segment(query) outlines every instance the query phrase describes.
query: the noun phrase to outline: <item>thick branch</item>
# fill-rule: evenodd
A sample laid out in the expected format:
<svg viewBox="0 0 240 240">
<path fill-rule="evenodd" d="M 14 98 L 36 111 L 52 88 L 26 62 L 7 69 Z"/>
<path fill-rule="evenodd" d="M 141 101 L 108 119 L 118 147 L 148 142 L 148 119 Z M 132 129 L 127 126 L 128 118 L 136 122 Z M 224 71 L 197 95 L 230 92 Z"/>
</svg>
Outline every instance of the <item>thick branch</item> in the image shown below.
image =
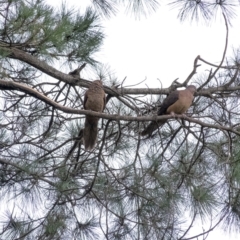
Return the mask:
<svg viewBox="0 0 240 240">
<path fill-rule="evenodd" d="M 170 119 L 174 117 L 172 115 L 154 116 L 128 116 L 116 115 L 112 115 L 90 111 L 78 109 L 75 109 L 61 105 L 35 90 L 35 89 L 31 88 L 24 84 L 17 83 L 13 81 L 6 81 L 0 80 L 0 89 L 13 90 L 18 90 L 26 93 L 39 99 L 59 110 L 66 113 L 73 114 L 85 115 L 96 116 L 105 119 L 110 119 L 120 121 L 120 120 L 127 121 L 135 121 L 139 122 L 148 121 L 156 121 L 164 119 Z M 199 120 L 182 115 L 176 115 L 177 118 L 182 118 L 190 122 L 192 122 L 200 125 L 206 127 L 223 130 L 230 131 L 240 136 L 240 132 L 234 130 L 230 127 L 227 127 L 219 125 L 205 123 Z M 210 91 L 211 93 L 211 88 Z"/>
<path fill-rule="evenodd" d="M 45 73 L 52 77 L 71 85 L 76 85 L 82 87 L 88 87 L 91 82 L 87 80 L 82 78 L 76 78 L 76 76 L 69 75 L 62 72 L 47 64 L 46 62 L 42 61 L 35 57 L 23 51 L 16 48 L 4 48 L 9 51 L 10 49 L 11 53 L 9 57 L 23 61 Z M 107 94 L 111 94 L 113 96 L 119 96 L 127 94 L 135 95 L 140 94 L 147 94 L 151 93 L 152 95 L 157 94 L 155 95 L 162 94 L 169 94 L 170 90 L 169 88 L 123 88 L 113 89 L 104 85 L 104 89 Z M 218 91 L 227 90 L 223 87 L 219 87 L 217 88 L 212 88 L 207 90 L 203 89 L 200 93 L 195 95 L 201 95 L 208 96 L 209 93 L 213 93 Z M 196 73 L 196 68 L 200 65 L 197 65 L 198 56 L 194 62 L 194 68 L 193 70 L 185 82 L 189 81 L 192 76 Z M 4 84 L 6 90 L 9 83 L 1 83 L 4 81 L 0 80 L 0 89 Z M 229 91 L 236 90 L 240 90 L 240 86 L 226 89 Z M 14 90 L 13 83 L 9 89 Z"/>
<path fill-rule="evenodd" d="M 57 103 L 52 100 L 41 93 L 25 84 L 18 83 L 13 81 L 0 80 L 0 89 L 3 90 L 7 90 L 20 91 L 30 95 L 39 99 L 50 105 L 59 109 L 60 108 L 56 106 Z M 113 88 L 110 93 L 114 92 L 114 95 L 119 94 L 149 94 L 150 91 L 151 93 L 152 94 L 167 94 L 171 90 L 167 89 L 169 88 L 161 89 L 137 88 L 131 89 L 122 88 L 117 90 Z M 229 87 L 224 86 L 220 87 L 214 87 L 206 89 L 203 89 L 194 95 L 198 96 L 202 96 L 209 97 L 209 95 L 219 92 L 225 91 L 230 92 L 238 90 L 240 90 L 240 86 Z M 107 87 L 104 88 L 105 92 L 109 93 L 108 89 L 110 90 L 111 88 Z M 69 76 L 71 75 L 67 75 L 65 76 Z M 62 109 L 63 105 L 61 108 Z"/>
<path fill-rule="evenodd" d="M 87 88 L 91 82 L 87 80 L 73 75 L 64 73 L 49 65 L 46 62 L 39 59 L 23 51 L 16 48 L 3 47 L 1 42 L 0 44 L 0 48 L 1 48 L 7 51 L 10 51 L 9 57 L 15 59 L 16 59 L 29 64 L 30 65 L 52 77 L 68 84 L 82 87 Z M 152 94 L 169 94 L 170 89 L 166 88 L 155 88 L 151 89 L 147 88 L 130 88 L 132 89 L 125 88 L 113 89 L 106 86 L 104 86 L 104 89 L 107 94 L 111 94 L 113 96 L 117 96 L 127 94 L 149 94 L 149 92 Z"/>
<path fill-rule="evenodd" d="M 45 73 L 52 77 L 67 83 L 71 85 L 76 85 L 76 83 L 78 79 L 75 78 L 71 75 L 63 73 L 62 72 L 47 64 L 46 62 L 39 59 L 23 51 L 16 48 L 5 48 L 5 50 L 10 51 L 10 53 L 9 57 L 15 59 L 22 61 L 29 64 L 30 65 Z M 86 87 L 88 86 L 87 81 L 85 83 L 84 78 L 81 82 L 81 86 Z"/>
</svg>

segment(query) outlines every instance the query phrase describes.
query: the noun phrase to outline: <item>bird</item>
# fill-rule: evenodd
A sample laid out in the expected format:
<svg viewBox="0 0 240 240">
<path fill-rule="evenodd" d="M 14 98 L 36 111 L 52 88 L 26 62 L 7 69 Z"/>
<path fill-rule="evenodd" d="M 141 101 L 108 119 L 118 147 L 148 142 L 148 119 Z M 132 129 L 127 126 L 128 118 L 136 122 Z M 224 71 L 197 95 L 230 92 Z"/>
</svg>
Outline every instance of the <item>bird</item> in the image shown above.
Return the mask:
<svg viewBox="0 0 240 240">
<path fill-rule="evenodd" d="M 196 91 L 196 87 L 193 85 L 188 85 L 185 90 L 176 90 L 170 93 L 167 98 L 165 98 L 159 110 L 158 111 L 157 115 L 162 116 L 160 115 L 172 114 L 170 115 L 178 114 L 182 114 L 186 112 L 188 110 L 192 103 L 194 98 L 194 94 Z M 142 136 L 151 135 L 153 132 L 167 121 L 167 119 L 164 119 L 156 121 L 152 121 L 141 133 Z"/>
<path fill-rule="evenodd" d="M 94 80 L 90 85 L 84 96 L 84 101 L 83 105 L 85 110 L 90 110 L 98 112 L 103 112 L 104 109 L 106 104 L 106 98 L 105 94 L 101 80 Z M 83 134 L 83 141 L 85 148 L 85 150 L 91 150 L 94 148 L 97 138 L 99 117 L 92 116 L 86 115 L 85 120 L 85 122 Z"/>
</svg>

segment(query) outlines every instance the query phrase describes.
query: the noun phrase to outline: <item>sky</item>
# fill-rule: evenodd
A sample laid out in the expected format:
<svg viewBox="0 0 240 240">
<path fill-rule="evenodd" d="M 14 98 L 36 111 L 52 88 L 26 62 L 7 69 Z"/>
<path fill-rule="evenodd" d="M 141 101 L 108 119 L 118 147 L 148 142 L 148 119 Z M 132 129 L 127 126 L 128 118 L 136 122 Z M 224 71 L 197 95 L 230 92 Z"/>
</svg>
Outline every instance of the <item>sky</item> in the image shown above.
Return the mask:
<svg viewBox="0 0 240 240">
<path fill-rule="evenodd" d="M 179 82 L 183 82 L 192 71 L 194 59 L 199 55 L 206 60 L 212 63 L 218 64 L 221 60 L 225 43 L 226 29 L 222 18 L 217 18 L 209 24 L 192 22 L 186 21 L 181 23 L 177 17 L 178 12 L 177 9 L 171 11 L 169 6 L 162 4 L 157 11 L 148 16 L 137 19 L 132 15 L 127 13 L 122 9 L 117 15 L 107 19 L 102 19 L 102 23 L 106 36 L 101 52 L 98 55 L 103 64 L 108 65 L 120 81 L 127 77 L 124 83 L 124 86 L 132 85 L 140 82 L 145 79 L 141 86 L 146 87 L 169 87 L 174 79 L 179 78 Z M 229 42 L 227 55 L 229 60 L 233 52 L 233 48 L 239 47 L 240 39 L 240 10 L 238 16 L 232 20 L 232 25 L 229 29 Z M 230 235 L 218 228 L 209 234 L 207 240 L 236 240 L 240 238 L 235 234 Z M 83 0 L 79 1 L 70 0 L 66 1 L 69 6 L 81 7 L 82 10 L 92 2 L 89 0 Z M 203 228 L 208 229 L 200 223 L 194 225 L 192 232 L 200 232 Z M 200 74 L 205 72 L 210 69 L 204 64 L 196 70 Z M 60 6 L 60 0 L 47 0 L 48 3 L 56 6 Z"/>
<path fill-rule="evenodd" d="M 146 79 L 145 84 L 150 87 L 160 87 L 159 79 L 164 87 L 168 87 L 177 77 L 181 83 L 185 80 L 192 70 L 194 60 L 198 55 L 212 63 L 218 64 L 221 60 L 225 43 L 225 37 L 226 31 L 223 19 L 217 19 L 209 25 L 194 22 L 190 23 L 189 21 L 181 22 L 177 18 L 177 10 L 170 10 L 168 6 L 161 6 L 156 13 L 152 14 L 146 18 L 142 17 L 139 21 L 132 16 L 128 15 L 123 11 L 116 16 L 104 21 L 105 30 L 107 37 L 106 37 L 102 53 L 102 59 L 113 68 L 119 80 L 126 78 L 126 85 L 139 82 Z M 234 20 L 233 25 L 230 29 L 229 40 L 228 55 L 232 55 L 233 46 L 239 46 L 240 41 L 239 26 L 240 20 L 240 16 Z M 204 72 L 210 68 L 201 62 L 202 66 L 198 68 L 198 73 Z"/>
</svg>

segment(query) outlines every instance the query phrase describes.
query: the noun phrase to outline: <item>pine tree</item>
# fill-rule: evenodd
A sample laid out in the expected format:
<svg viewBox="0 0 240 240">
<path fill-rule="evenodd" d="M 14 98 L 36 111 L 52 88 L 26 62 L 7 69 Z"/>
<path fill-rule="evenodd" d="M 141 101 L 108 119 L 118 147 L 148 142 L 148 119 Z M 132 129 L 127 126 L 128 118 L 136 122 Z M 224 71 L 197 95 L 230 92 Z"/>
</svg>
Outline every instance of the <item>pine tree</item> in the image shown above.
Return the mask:
<svg viewBox="0 0 240 240">
<path fill-rule="evenodd" d="M 231 1 L 221 1 L 181 0 L 171 1 L 172 6 L 179 8 L 179 20 L 203 19 L 210 22 L 220 11 L 226 26 L 226 44 L 220 64 L 215 65 L 200 57 L 196 57 L 192 71 L 183 83 L 175 81 L 167 88 L 124 88 L 119 80 L 108 78 L 108 72 L 101 72 L 97 75 L 101 62 L 95 53 L 99 52 L 105 38 L 98 14 L 102 13 L 109 17 L 116 12 L 120 3 L 125 3 L 128 9 L 140 13 L 160 7 L 157 0 L 127 1 L 93 0 L 96 11 L 89 7 L 84 14 L 69 8 L 63 4 L 60 9 L 55 9 L 42 0 L 2 0 L 0 8 L 0 94 L 1 98 L 0 117 L 0 239 L 191 239 L 199 237 L 207 237 L 208 233 L 220 225 L 231 230 L 239 228 L 240 214 L 240 195 L 239 106 L 239 57 L 237 49 L 231 61 L 226 62 L 226 50 L 228 43 L 228 26 L 239 4 Z M 186 86 L 190 83 L 198 87 L 193 105 L 186 116 L 165 116 L 155 117 L 156 113 L 166 95 L 177 88 Z M 83 78 L 83 71 L 103 80 L 107 99 L 105 113 L 99 113 L 83 110 L 84 94 L 91 81 Z M 91 151 L 85 151 L 83 145 L 83 132 L 85 115 L 100 116 L 98 138 L 95 148 Z M 150 121 L 168 117 L 168 122 L 146 139 L 141 137 L 139 133 Z M 190 229 L 199 219 L 210 223 L 209 228 L 193 235 L 189 234 Z M 196 70 L 202 61 L 208 65 L 210 71 L 205 75 L 196 75 Z M 152 94 L 160 96 L 157 102 L 149 101 Z"/>
</svg>

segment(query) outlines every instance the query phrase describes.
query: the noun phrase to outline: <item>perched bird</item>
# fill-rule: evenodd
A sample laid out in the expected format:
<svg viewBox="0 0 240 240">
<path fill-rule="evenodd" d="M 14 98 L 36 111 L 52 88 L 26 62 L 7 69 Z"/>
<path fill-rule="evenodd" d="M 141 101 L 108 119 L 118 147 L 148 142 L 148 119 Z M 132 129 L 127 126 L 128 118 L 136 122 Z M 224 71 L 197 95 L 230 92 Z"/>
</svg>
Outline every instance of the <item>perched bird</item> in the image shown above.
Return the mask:
<svg viewBox="0 0 240 240">
<path fill-rule="evenodd" d="M 194 98 L 194 94 L 196 90 L 196 86 L 190 85 L 184 90 L 176 90 L 170 93 L 166 99 L 163 102 L 157 114 L 160 116 L 160 115 L 173 114 L 182 114 L 186 112 L 191 105 Z M 154 130 L 155 130 L 162 125 L 168 120 L 166 119 L 165 119 L 157 121 L 153 121 L 148 125 L 146 129 L 144 129 L 141 133 L 142 136 L 148 135 L 150 136 Z"/>
<path fill-rule="evenodd" d="M 106 102 L 106 98 L 102 83 L 100 80 L 95 80 L 97 81 L 93 81 L 89 88 L 86 92 L 84 98 L 84 109 L 98 112 L 102 112 L 104 110 Z M 90 116 L 86 115 L 85 121 L 85 125 L 83 135 L 85 150 L 92 150 L 96 142 L 98 130 L 98 124 L 99 118 L 94 116 Z"/>
</svg>

